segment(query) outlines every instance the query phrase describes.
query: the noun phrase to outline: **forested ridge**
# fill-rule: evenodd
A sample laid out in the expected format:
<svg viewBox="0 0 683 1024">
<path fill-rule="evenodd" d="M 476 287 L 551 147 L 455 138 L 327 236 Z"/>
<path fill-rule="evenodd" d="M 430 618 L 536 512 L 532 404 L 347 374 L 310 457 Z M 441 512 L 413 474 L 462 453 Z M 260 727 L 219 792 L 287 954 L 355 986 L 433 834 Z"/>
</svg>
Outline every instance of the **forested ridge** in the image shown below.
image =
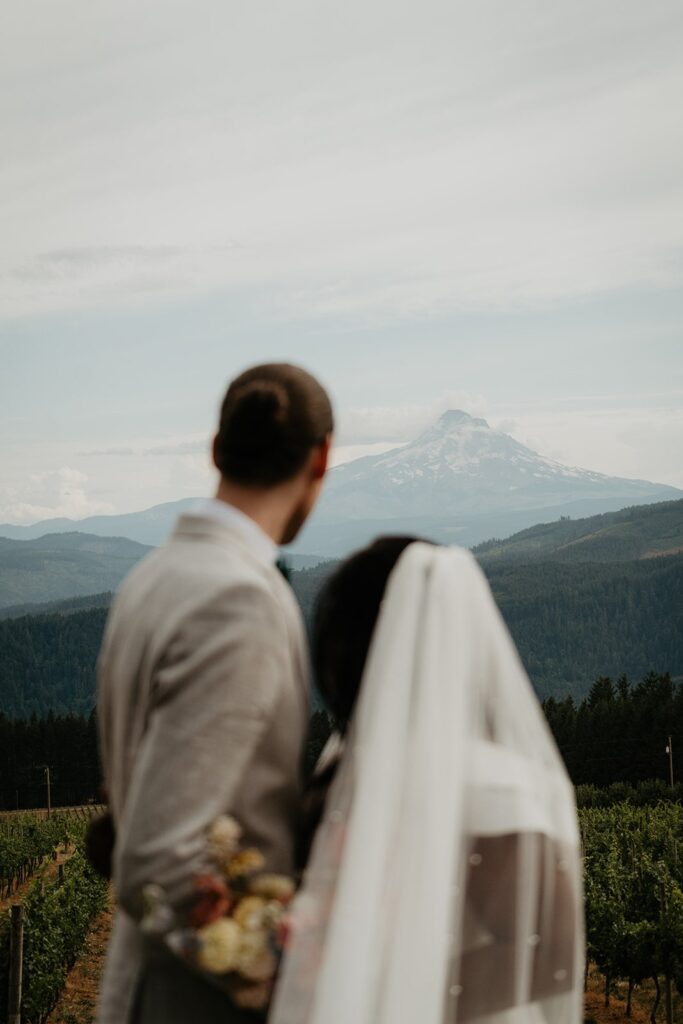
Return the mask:
<svg viewBox="0 0 683 1024">
<path fill-rule="evenodd" d="M 629 561 L 676 553 L 683 550 L 683 499 L 649 505 L 629 507 L 618 511 L 577 519 L 563 516 L 558 520 L 539 524 L 514 534 L 504 540 L 492 539 L 476 546 L 473 551 L 485 562 L 507 560 L 550 560 L 564 562 L 604 562 Z"/>
<path fill-rule="evenodd" d="M 77 532 L 49 534 L 34 540 L 19 541 L 0 536 L 0 609 L 25 604 L 85 596 L 115 589 L 130 570 L 151 549 L 123 537 L 99 537 Z"/>
<path fill-rule="evenodd" d="M 683 770 L 683 686 L 673 682 L 669 674 L 649 673 L 634 685 L 625 675 L 617 679 L 602 677 L 594 683 L 587 698 L 577 704 L 570 696 L 558 701 L 552 697 L 543 702 L 543 709 L 574 784 L 606 786 L 616 781 L 636 784 L 645 780 L 656 779 L 668 780 L 669 760 L 666 751 L 668 736 L 672 737 L 675 767 L 678 757 Z M 676 778 L 683 780 L 683 774 L 676 773 Z"/>
<path fill-rule="evenodd" d="M 572 695 L 578 700 L 587 694 L 593 680 L 602 675 L 639 677 L 651 670 L 683 677 L 683 554 L 641 561 L 599 564 L 565 564 L 552 562 L 484 564 L 492 589 L 540 697 Z M 0 710 L 13 717 L 74 712 L 88 714 L 94 705 L 96 660 L 107 613 L 106 607 L 80 609 L 64 601 L 59 611 L 0 620 Z M 292 573 L 292 584 L 308 621 L 311 617 L 316 595 L 335 563 L 324 563 L 315 568 Z M 108 595 L 101 595 L 100 604 L 108 603 Z"/>
<path fill-rule="evenodd" d="M 0 712 L 0 810 L 20 808 L 45 807 L 47 802 L 47 786 L 46 767 L 50 768 L 51 801 L 53 806 L 71 806 L 84 804 L 100 797 L 101 770 L 99 764 L 96 717 L 93 713 L 87 717 L 76 715 L 61 716 L 50 714 L 44 718 L 12 719 Z"/>
<path fill-rule="evenodd" d="M 635 792 L 627 787 L 659 779 L 663 788 L 649 790 L 648 800 L 668 795 L 669 761 L 666 751 L 669 735 L 673 740 L 675 780 L 683 782 L 683 686 L 674 682 L 668 674 L 651 673 L 633 684 L 624 676 L 614 680 L 604 676 L 595 681 L 587 698 L 577 703 L 571 696 L 560 700 L 551 697 L 544 701 L 542 707 L 571 776 L 586 805 L 603 805 L 614 800 L 635 799 Z M 43 718 L 14 719 L 0 712 L 0 809 L 46 805 L 45 765 L 50 765 L 53 805 L 83 804 L 100 797 L 96 715 L 49 715 Z M 326 713 L 320 710 L 312 716 L 307 755 L 307 765 L 311 769 L 331 729 Z M 599 800 L 588 786 L 605 787 L 617 781 L 623 786 L 609 800 L 603 795 Z M 674 793 L 681 798 L 680 784 Z"/>
<path fill-rule="evenodd" d="M 92 710 L 95 698 L 95 667 L 107 614 L 105 607 L 64 614 L 28 616 L 0 621 L 0 710 L 11 716 L 45 715 L 49 711 L 62 714 L 73 712 L 87 714 Z"/>
<path fill-rule="evenodd" d="M 114 596 L 112 590 L 102 593 L 38 603 L 28 603 L 0 608 L 0 620 L 11 618 L 18 618 L 28 615 L 63 614 L 95 608 L 109 607 Z"/>
<path fill-rule="evenodd" d="M 528 672 L 540 696 L 585 696 L 591 680 L 601 675 L 638 677 L 649 671 L 668 671 L 675 677 L 683 676 L 683 555 L 677 555 L 645 561 L 610 564 L 572 565 L 555 563 L 484 565 L 494 594 Z"/>
<path fill-rule="evenodd" d="M 683 553 L 636 561 L 589 563 L 482 561 L 482 566 L 539 697 L 572 695 L 577 700 L 586 696 L 594 679 L 602 675 L 640 677 L 650 670 L 670 672 L 673 677 L 683 677 Z M 293 583 L 307 620 L 312 616 L 316 595 L 336 563 L 324 563 L 317 567 L 294 574 Z"/>
</svg>

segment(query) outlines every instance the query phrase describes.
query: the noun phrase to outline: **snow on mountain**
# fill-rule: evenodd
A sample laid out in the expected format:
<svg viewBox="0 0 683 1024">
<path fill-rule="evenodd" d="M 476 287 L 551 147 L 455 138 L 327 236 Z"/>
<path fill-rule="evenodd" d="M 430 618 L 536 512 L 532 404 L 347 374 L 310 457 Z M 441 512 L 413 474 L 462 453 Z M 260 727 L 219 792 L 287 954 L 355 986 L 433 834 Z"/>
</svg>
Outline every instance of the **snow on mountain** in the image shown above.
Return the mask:
<svg viewBox="0 0 683 1024">
<path fill-rule="evenodd" d="M 565 466 L 537 453 L 502 432 L 490 428 L 486 421 L 455 410 L 445 413 L 437 423 L 411 443 L 379 455 L 368 456 L 336 467 L 328 476 L 321 501 L 290 552 L 296 567 L 318 560 L 309 556 L 342 556 L 384 532 L 407 532 L 447 543 L 473 545 L 494 537 L 505 537 L 527 527 L 566 515 L 579 517 L 683 497 L 678 489 L 638 480 L 627 480 Z M 0 535 L 21 540 L 76 530 L 102 536 L 127 537 L 145 544 L 160 544 L 167 538 L 178 515 L 189 508 L 196 499 L 183 499 L 136 513 L 93 517 L 77 522 L 64 519 L 43 521 L 29 526 L 0 525 Z"/>
<path fill-rule="evenodd" d="M 676 489 L 639 480 L 628 480 L 567 466 L 541 455 L 502 432 L 492 429 L 484 419 L 474 418 L 459 409 L 444 413 L 437 423 L 411 443 L 380 455 L 366 457 L 338 467 L 330 473 L 317 518 L 327 520 L 466 515 L 558 506 L 586 499 L 610 499 L 627 504 L 681 496 Z"/>
</svg>

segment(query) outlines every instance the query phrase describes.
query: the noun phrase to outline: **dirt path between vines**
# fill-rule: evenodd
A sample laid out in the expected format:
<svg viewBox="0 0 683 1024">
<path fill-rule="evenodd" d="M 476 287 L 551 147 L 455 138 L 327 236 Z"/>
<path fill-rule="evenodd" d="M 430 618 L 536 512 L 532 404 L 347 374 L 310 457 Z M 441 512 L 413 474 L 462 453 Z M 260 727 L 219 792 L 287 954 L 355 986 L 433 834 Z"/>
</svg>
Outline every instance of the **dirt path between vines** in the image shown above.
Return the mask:
<svg viewBox="0 0 683 1024">
<path fill-rule="evenodd" d="M 67 862 L 75 851 L 74 846 L 65 851 L 60 850 L 55 860 L 51 857 L 46 858 L 40 867 L 8 897 L 0 900 L 0 913 L 7 910 L 15 903 L 21 903 L 35 880 L 41 878 L 47 881 L 58 877 L 59 866 Z"/>
<path fill-rule="evenodd" d="M 93 1024 L 99 983 L 102 975 L 107 944 L 111 928 L 113 912 L 113 901 L 110 895 L 108 907 L 94 922 L 89 932 L 84 951 L 67 977 L 66 985 L 57 1005 L 50 1015 L 46 1024 Z M 628 1024 L 629 1019 L 625 1017 L 626 983 L 618 983 L 611 997 L 611 1006 L 604 1008 L 604 981 L 596 971 L 592 969 L 585 1001 L 585 1021 L 594 1024 Z M 654 993 L 652 983 L 648 983 L 634 992 L 630 1024 L 649 1024 L 651 1007 Z M 674 1019 L 677 1024 L 683 1024 L 683 999 L 677 996 L 674 1005 Z M 663 1024 L 666 1020 L 663 999 L 659 1007 L 657 1018 Z"/>
<path fill-rule="evenodd" d="M 67 976 L 66 984 L 57 1004 L 45 1024 L 94 1024 L 98 990 L 103 970 L 106 950 L 112 924 L 113 910 L 113 901 L 110 894 L 107 908 L 94 920 L 87 937 L 84 950 Z"/>
<path fill-rule="evenodd" d="M 626 982 L 617 982 L 611 995 L 609 1008 L 604 1006 L 604 980 L 594 968 L 590 974 L 588 991 L 585 1000 L 585 1021 L 597 1024 L 629 1024 L 649 1024 L 651 1009 L 654 1002 L 655 990 L 652 982 L 648 981 L 642 986 L 638 986 L 634 991 L 632 1002 L 632 1013 L 629 1019 L 625 1015 L 627 992 L 628 987 Z M 683 1024 L 683 999 L 674 991 L 674 1024 Z M 664 1024 L 666 1018 L 663 994 L 658 1008 L 657 1021 Z"/>
</svg>

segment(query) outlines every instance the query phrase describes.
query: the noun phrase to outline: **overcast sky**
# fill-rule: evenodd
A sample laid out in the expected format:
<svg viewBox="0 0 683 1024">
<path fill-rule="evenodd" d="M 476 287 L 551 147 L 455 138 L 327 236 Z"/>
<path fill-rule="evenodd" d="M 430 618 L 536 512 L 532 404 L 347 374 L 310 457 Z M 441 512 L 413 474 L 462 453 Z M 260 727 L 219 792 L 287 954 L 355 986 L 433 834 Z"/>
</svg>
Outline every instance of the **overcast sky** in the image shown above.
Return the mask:
<svg viewBox="0 0 683 1024">
<path fill-rule="evenodd" d="M 97 0 L 23 0 L 5 6 L 0 19 L 0 427 L 0 521 L 28 522 L 48 516 L 130 511 L 211 488 L 206 444 L 225 383 L 247 363 L 280 357 L 302 362 L 329 384 L 338 408 L 340 458 L 409 439 L 447 407 L 464 408 L 544 453 L 573 465 L 683 486 L 683 146 L 680 108 L 683 91 L 683 7 L 678 0 L 519 0 L 239 3 L 234 0 Z"/>
</svg>

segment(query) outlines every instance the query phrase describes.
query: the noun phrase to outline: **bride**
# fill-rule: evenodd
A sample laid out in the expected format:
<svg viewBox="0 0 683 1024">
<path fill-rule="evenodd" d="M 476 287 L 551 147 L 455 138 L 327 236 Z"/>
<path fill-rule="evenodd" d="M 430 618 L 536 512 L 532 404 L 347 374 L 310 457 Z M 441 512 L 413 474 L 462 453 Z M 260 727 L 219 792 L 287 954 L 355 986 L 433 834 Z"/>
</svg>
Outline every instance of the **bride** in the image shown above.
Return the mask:
<svg viewBox="0 0 683 1024">
<path fill-rule="evenodd" d="M 573 790 L 518 655 L 475 559 L 465 550 L 440 548 L 406 538 L 385 538 L 348 560 L 328 582 L 319 603 L 315 642 L 319 686 L 341 730 L 322 756 L 322 779 L 333 775 L 303 882 L 293 910 L 293 930 L 269 1017 L 270 1024 L 578 1024 L 582 1019 L 583 944 L 580 854 Z M 335 744 L 342 746 L 336 770 L 330 764 Z"/>
</svg>

